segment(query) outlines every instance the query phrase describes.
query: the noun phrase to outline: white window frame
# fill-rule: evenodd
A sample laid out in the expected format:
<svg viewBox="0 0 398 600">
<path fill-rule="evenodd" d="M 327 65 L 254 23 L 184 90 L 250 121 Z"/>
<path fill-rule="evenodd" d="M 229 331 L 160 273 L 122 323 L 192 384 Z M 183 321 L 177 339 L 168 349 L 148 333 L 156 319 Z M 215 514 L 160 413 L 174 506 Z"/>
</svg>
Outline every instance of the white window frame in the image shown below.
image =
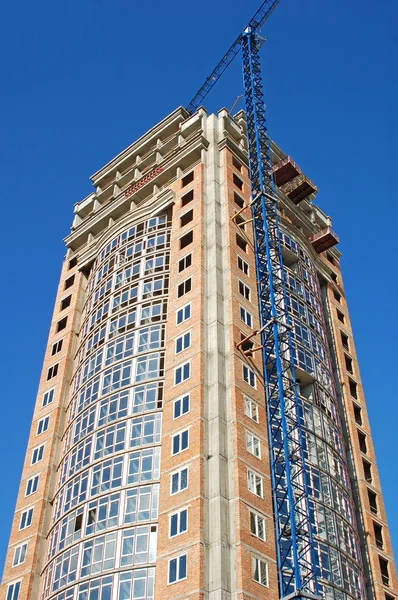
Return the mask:
<svg viewBox="0 0 398 600">
<path fill-rule="evenodd" d="M 55 363 L 48 368 L 47 373 L 46 380 L 47 382 L 54 378 L 58 375 L 59 367 L 60 362 L 58 361 L 59 362 Z"/>
<path fill-rule="evenodd" d="M 18 600 L 22 581 L 22 579 L 17 580 L 7 585 L 7 587 L 6 600 Z M 18 589 L 16 593 L 14 589 L 12 591 L 10 595 L 10 590 L 11 588 L 16 588 L 14 587 L 18 585 Z"/>
<path fill-rule="evenodd" d="M 191 302 L 189 302 L 180 308 L 176 310 L 176 324 L 177 326 L 190 319 L 192 315 L 192 309 Z M 178 314 L 181 310 L 182 312 L 182 319 L 179 323 L 178 320 Z M 185 311 L 188 306 L 189 308 L 189 316 L 187 317 L 184 316 Z"/>
<path fill-rule="evenodd" d="M 168 575 L 167 579 L 168 585 L 172 585 L 185 580 L 187 579 L 188 566 L 187 553 L 185 552 L 168 560 L 168 571 L 167 575 Z M 173 560 L 177 561 L 176 577 L 176 581 L 170 581 L 170 565 Z M 185 568 L 186 572 L 185 576 L 180 578 L 179 575 L 179 569 L 180 571 L 179 562 L 180 558 L 184 557 L 185 555 Z"/>
<path fill-rule="evenodd" d="M 189 428 L 187 428 L 171 436 L 171 455 L 174 456 L 183 452 L 189 448 Z M 186 435 L 187 440 L 187 446 L 183 448 L 182 449 L 182 444 L 183 436 L 186 432 L 187 436 Z M 174 440 L 178 438 L 179 439 L 178 443 L 179 447 L 178 451 L 174 452 Z"/>
<path fill-rule="evenodd" d="M 261 440 L 255 435 L 251 432 L 250 431 L 246 431 L 246 450 L 250 453 L 257 458 L 261 459 Z"/>
<path fill-rule="evenodd" d="M 12 564 L 12 568 L 20 565 L 24 563 L 25 562 L 28 543 L 26 542 L 14 548 L 14 552 Z M 18 554 L 18 559 L 16 562 L 17 552 Z M 21 561 L 20 559 L 22 554 L 23 558 Z"/>
<path fill-rule="evenodd" d="M 61 351 L 63 344 L 63 337 L 52 344 L 51 349 L 51 356 L 55 356 L 57 353 Z M 55 346 L 57 348 L 55 352 L 54 351 Z M 61 346 L 58 350 L 59 343 Z"/>
<path fill-rule="evenodd" d="M 188 524 L 188 507 L 186 507 L 179 509 L 179 510 L 169 514 L 169 539 L 173 539 L 187 532 L 189 527 Z M 173 535 L 172 536 L 171 529 L 171 522 L 173 517 L 174 517 L 177 516 L 177 533 Z M 181 514 L 186 511 L 186 529 L 182 531 L 180 530 L 181 522 Z"/>
<path fill-rule="evenodd" d="M 41 405 L 43 408 L 47 406 L 53 402 L 54 397 L 54 393 L 55 387 L 53 387 L 43 393 L 42 399 L 42 403 Z M 48 399 L 45 403 L 46 396 L 48 396 L 51 395 L 51 399 L 49 402 Z"/>
<path fill-rule="evenodd" d="M 42 444 L 32 449 L 31 465 L 37 464 L 39 462 L 43 459 L 44 452 L 44 448 L 45 444 Z M 37 457 L 35 461 L 35 454 L 36 452 L 39 457 L 38 459 Z"/>
<path fill-rule="evenodd" d="M 48 430 L 50 416 L 46 416 L 44 417 L 38 421 L 37 425 L 36 436 L 41 434 Z M 40 431 L 38 430 L 41 429 Z"/>
<path fill-rule="evenodd" d="M 262 559 L 258 557 L 252 555 L 252 579 L 256 582 L 264 587 L 269 587 L 268 568 L 268 563 Z M 260 578 L 261 580 L 261 566 L 262 564 L 265 568 L 266 583 L 264 583 L 260 580 L 256 579 L 255 578 L 255 570 L 257 569 L 260 574 Z"/>
<path fill-rule="evenodd" d="M 252 510 L 249 510 L 249 527 L 251 535 L 252 535 L 263 541 L 266 541 L 266 522 L 265 518 L 256 512 Z M 260 531 L 259 522 L 261 519 L 263 527 L 263 532 L 264 536 L 262 538 L 258 531 Z M 252 530 L 252 517 L 254 517 L 254 527 L 255 531 Z"/>
<path fill-rule="evenodd" d="M 258 497 L 263 498 L 264 496 L 264 492 L 263 477 L 251 469 L 248 469 L 247 474 L 248 487 L 248 491 L 249 491 Z M 250 487 L 251 476 L 254 476 L 254 487 L 252 490 Z M 260 485 L 260 489 L 261 488 L 260 494 L 257 493 L 256 488 L 257 490 L 257 486 L 258 482 Z M 258 477 L 258 481 L 257 480 Z"/>
<path fill-rule="evenodd" d="M 173 472 L 170 475 L 170 496 L 176 495 L 176 494 L 180 493 L 185 490 L 188 489 L 189 485 L 189 466 L 185 466 Z M 172 491 L 172 486 L 173 476 L 177 474 L 181 474 L 185 469 L 187 472 L 187 483 L 186 487 L 182 488 L 180 487 L 181 481 L 181 475 L 179 478 L 179 489 L 175 492 Z"/>
<path fill-rule="evenodd" d="M 250 302 L 251 300 L 251 288 L 244 283 L 244 282 L 239 279 L 238 280 L 238 291 L 240 295 L 248 301 Z M 242 285 L 245 293 L 242 293 L 240 290 L 240 285 Z M 247 297 L 246 295 L 247 292 Z"/>
<path fill-rule="evenodd" d="M 181 364 L 174 369 L 174 386 L 176 386 L 181 384 L 185 381 L 189 380 L 191 375 L 191 362 L 190 360 Z M 188 377 L 184 378 L 183 377 L 184 367 L 189 364 L 189 373 Z M 181 370 L 181 382 L 180 380 L 177 384 L 176 380 L 177 370 Z"/>
<path fill-rule="evenodd" d="M 36 492 L 38 487 L 38 485 L 39 475 L 35 475 L 27 480 L 26 484 L 25 493 L 25 497 L 29 496 Z M 29 483 L 36 481 L 36 484 L 35 489 L 28 494 L 27 491 Z M 32 487 L 34 487 L 34 483 L 32 483 Z"/>
<path fill-rule="evenodd" d="M 189 277 L 177 284 L 177 299 L 179 299 L 183 297 L 185 295 L 191 292 L 192 292 L 193 288 L 192 283 L 192 276 Z M 179 290 L 180 286 L 183 286 L 183 292 L 180 296 L 179 294 Z M 186 286 L 189 281 L 191 281 L 189 290 L 185 290 Z"/>
<path fill-rule="evenodd" d="M 175 339 L 175 355 L 179 354 L 190 347 L 191 345 L 191 330 L 190 330 L 186 332 L 185 332 L 179 336 Z M 177 344 L 180 339 L 181 341 L 181 350 L 177 350 Z M 185 345 L 186 341 L 187 338 L 187 345 Z"/>
<path fill-rule="evenodd" d="M 19 524 L 19 531 L 23 530 L 31 526 L 31 525 L 33 518 L 33 507 L 31 507 L 21 512 Z M 27 515 L 30 514 L 30 520 L 29 524 L 22 527 L 21 528 L 22 519 L 25 514 Z"/>
<path fill-rule="evenodd" d="M 253 328 L 253 316 L 247 309 L 240 305 L 240 320 L 246 325 L 251 328 Z M 246 318 L 242 318 L 242 314 L 243 312 L 244 314 L 243 316 Z"/>
<path fill-rule="evenodd" d="M 251 369 L 246 364 L 242 363 L 242 373 L 243 381 L 248 384 L 248 385 L 254 389 L 257 389 L 257 377 L 255 372 Z M 252 374 L 254 379 L 253 380 L 254 386 L 250 381 L 251 379 L 250 374 Z M 245 371 L 247 371 L 247 375 L 245 375 Z"/>
<path fill-rule="evenodd" d="M 259 423 L 259 418 L 258 403 L 248 396 L 244 395 L 244 412 L 246 416 L 252 420 L 257 423 Z"/>
<path fill-rule="evenodd" d="M 192 265 L 192 261 L 193 255 L 192 251 L 191 251 L 178 260 L 178 272 L 181 273 Z M 191 256 L 191 264 L 186 266 L 185 263 L 186 259 L 190 256 Z M 184 265 L 183 269 L 180 270 L 179 268 L 182 261 L 184 261 Z"/>
<path fill-rule="evenodd" d="M 189 392 L 186 394 L 184 394 L 178 398 L 173 401 L 173 420 L 179 419 L 180 418 L 184 415 L 189 413 L 190 411 L 190 394 Z M 182 412 L 183 406 L 183 401 L 187 396 L 188 398 L 188 410 Z M 179 415 L 175 416 L 175 409 L 176 405 L 179 401 L 180 402 L 181 410 Z"/>
<path fill-rule="evenodd" d="M 250 267 L 248 263 L 239 255 L 237 255 L 237 265 L 240 270 L 247 276 L 249 276 L 250 271 Z M 246 270 L 240 266 L 240 260 L 243 265 L 245 265 L 246 268 L 247 266 L 247 270 Z"/>
</svg>

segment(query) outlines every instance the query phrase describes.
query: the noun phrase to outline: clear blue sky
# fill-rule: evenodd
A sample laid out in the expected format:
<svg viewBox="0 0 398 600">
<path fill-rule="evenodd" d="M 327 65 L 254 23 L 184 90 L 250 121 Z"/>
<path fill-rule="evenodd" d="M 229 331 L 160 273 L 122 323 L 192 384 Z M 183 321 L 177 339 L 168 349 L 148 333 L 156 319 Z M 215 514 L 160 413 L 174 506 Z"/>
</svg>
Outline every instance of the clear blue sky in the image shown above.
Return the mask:
<svg viewBox="0 0 398 600">
<path fill-rule="evenodd" d="M 262 0 L 203 0 L 199 3 L 119 0 L 70 0 L 66 2 L 18 0 L 4 3 L 0 28 L 1 91 L 0 98 L 0 162 L 3 185 L 1 237 L 3 292 L 0 297 L 3 319 L 0 363 L 3 369 L 2 404 L 0 527 L 0 569 L 4 559 L 64 247 L 61 239 L 68 234 L 74 204 L 92 191 L 87 177 L 179 105 L 186 105 L 257 8 Z M 391 0 L 337 0 L 330 2 L 315 0 L 282 0 L 262 32 L 268 37 L 262 55 L 270 134 L 319 186 L 318 204 L 333 218 L 334 228 L 341 238 L 342 265 L 393 542 L 398 548 L 397 473 L 397 452 L 395 444 L 398 418 L 397 388 L 396 253 L 397 97 L 396 78 L 398 27 L 397 5 Z M 240 64 L 236 61 L 205 103 L 209 111 L 231 106 L 242 91 Z"/>
</svg>

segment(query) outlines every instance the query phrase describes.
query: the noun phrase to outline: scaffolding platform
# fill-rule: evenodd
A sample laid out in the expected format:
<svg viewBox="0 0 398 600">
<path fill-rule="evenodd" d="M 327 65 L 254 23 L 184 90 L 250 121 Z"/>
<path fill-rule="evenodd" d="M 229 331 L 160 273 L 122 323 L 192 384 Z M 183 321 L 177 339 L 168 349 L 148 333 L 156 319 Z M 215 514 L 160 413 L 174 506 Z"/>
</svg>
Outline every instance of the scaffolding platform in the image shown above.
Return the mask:
<svg viewBox="0 0 398 600">
<path fill-rule="evenodd" d="M 296 163 L 292 160 L 290 156 L 286 156 L 285 158 L 273 166 L 273 176 L 275 184 L 279 187 L 284 185 L 296 177 L 300 174 L 300 170 Z"/>
<path fill-rule="evenodd" d="M 338 244 L 339 240 L 338 236 L 334 233 L 330 227 L 328 227 L 318 232 L 310 237 L 309 240 L 318 254 Z"/>
</svg>

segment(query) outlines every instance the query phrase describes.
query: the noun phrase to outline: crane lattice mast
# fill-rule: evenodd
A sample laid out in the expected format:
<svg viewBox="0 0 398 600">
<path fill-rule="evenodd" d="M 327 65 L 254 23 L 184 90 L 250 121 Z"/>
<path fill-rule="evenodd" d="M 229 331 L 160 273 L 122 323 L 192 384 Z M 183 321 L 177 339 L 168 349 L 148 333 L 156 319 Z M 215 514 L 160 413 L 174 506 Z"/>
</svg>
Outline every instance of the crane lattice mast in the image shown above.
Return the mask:
<svg viewBox="0 0 398 600">
<path fill-rule="evenodd" d="M 274 512 L 277 561 L 280 594 L 280 598 L 319 598 L 319 592 L 316 568 L 317 559 L 311 522 L 307 472 L 304 451 L 304 441 L 302 428 L 303 408 L 298 392 L 295 370 L 291 324 L 288 309 L 284 270 L 281 249 L 276 195 L 273 181 L 270 142 L 267 132 L 259 49 L 261 42 L 259 30 L 280 0 L 266 0 L 208 78 L 188 106 L 189 113 L 194 112 L 238 53 L 242 52 L 244 91 L 251 191 L 251 206 L 253 221 L 256 268 L 264 375 Z"/>
</svg>

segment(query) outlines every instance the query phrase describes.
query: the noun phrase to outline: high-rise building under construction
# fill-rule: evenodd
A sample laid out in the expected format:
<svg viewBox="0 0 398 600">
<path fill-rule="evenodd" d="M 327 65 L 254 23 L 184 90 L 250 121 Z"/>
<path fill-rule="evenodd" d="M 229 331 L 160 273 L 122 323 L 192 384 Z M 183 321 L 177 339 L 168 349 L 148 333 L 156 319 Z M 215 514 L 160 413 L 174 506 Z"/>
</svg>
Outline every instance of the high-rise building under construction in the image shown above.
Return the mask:
<svg viewBox="0 0 398 600">
<path fill-rule="evenodd" d="M 256 254 L 254 245 L 244 113 L 231 116 L 225 109 L 213 116 L 200 109 L 193 116 L 180 107 L 91 177 L 95 192 L 75 205 L 71 232 L 65 240 L 67 251 L 62 270 L 19 491 L 0 594 L 0 600 L 181 600 L 279 599 L 275 537 L 275 508 L 272 491 L 278 471 L 277 459 L 269 451 L 269 436 L 274 434 L 266 408 L 256 276 Z M 398 595 L 393 557 L 339 263 L 340 255 L 330 219 L 313 203 L 317 189 L 292 159 L 272 143 L 273 174 L 278 204 L 281 243 L 300 407 L 302 446 L 320 596 L 326 600 L 394 600 Z M 284 501 L 289 512 L 289 496 Z"/>
</svg>

